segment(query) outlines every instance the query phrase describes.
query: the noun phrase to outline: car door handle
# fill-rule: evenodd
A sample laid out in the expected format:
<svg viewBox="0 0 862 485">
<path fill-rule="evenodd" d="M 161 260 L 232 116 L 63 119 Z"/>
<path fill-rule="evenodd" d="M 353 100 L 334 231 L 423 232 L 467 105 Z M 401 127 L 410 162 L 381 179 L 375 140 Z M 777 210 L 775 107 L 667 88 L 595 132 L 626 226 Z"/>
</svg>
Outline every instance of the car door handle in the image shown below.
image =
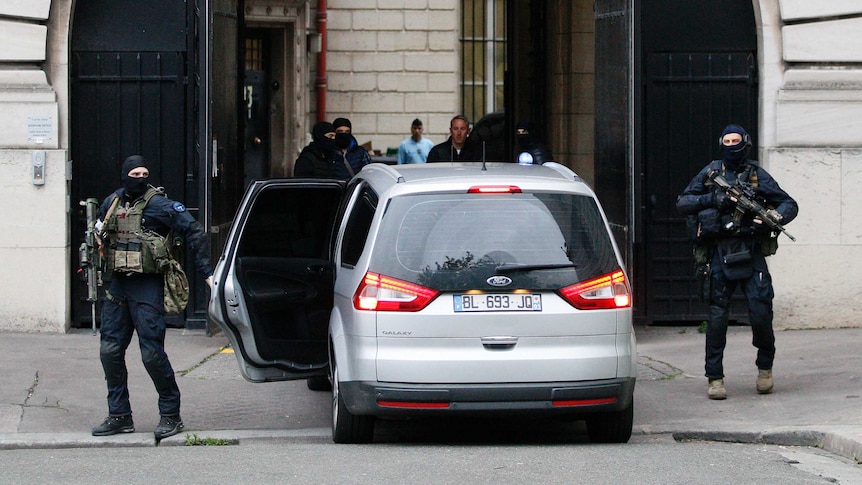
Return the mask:
<svg viewBox="0 0 862 485">
<path fill-rule="evenodd" d="M 488 350 L 508 350 L 514 348 L 518 341 L 518 337 L 510 336 L 489 336 L 481 338 L 482 345 Z"/>
<path fill-rule="evenodd" d="M 328 268 L 328 266 L 327 265 L 319 264 L 310 264 L 312 265 L 308 265 L 306 269 L 308 273 L 317 274 L 322 274 L 326 272 Z"/>
</svg>

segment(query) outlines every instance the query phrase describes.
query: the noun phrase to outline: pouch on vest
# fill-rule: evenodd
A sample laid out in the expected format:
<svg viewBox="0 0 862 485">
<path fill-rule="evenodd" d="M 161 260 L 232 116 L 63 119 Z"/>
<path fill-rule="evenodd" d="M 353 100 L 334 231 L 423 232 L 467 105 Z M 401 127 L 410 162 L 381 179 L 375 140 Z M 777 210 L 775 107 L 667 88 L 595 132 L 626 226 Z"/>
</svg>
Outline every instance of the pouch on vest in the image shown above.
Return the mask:
<svg viewBox="0 0 862 485">
<path fill-rule="evenodd" d="M 777 234 L 771 233 L 766 235 L 760 236 L 759 240 L 762 252 L 764 256 L 770 256 L 776 254 L 779 245 L 778 240 Z"/>
<path fill-rule="evenodd" d="M 721 232 L 720 221 L 721 215 L 717 209 L 711 208 L 702 210 L 695 215 L 687 215 L 686 224 L 692 246 L 692 254 L 694 258 L 695 266 L 695 276 L 699 278 L 704 279 L 708 277 L 710 270 L 709 266 L 712 256 L 710 249 L 711 240 Z"/>
<path fill-rule="evenodd" d="M 141 245 L 146 247 L 141 252 L 143 260 L 142 265 L 144 272 L 151 273 L 161 273 L 167 271 L 172 258 L 169 252 L 169 242 L 163 237 L 155 232 L 147 231 L 142 231 L 138 236 L 141 241 Z"/>
<path fill-rule="evenodd" d="M 165 238 L 154 232 L 148 231 L 136 232 L 133 239 L 118 241 L 114 250 L 113 269 L 124 272 L 145 273 L 164 273 L 171 259 L 166 244 Z"/>
<path fill-rule="evenodd" d="M 718 209 L 713 208 L 710 208 L 699 211 L 697 215 L 697 221 L 698 235 L 700 239 L 709 239 L 722 233 L 722 216 Z"/>
<path fill-rule="evenodd" d="M 168 314 L 174 314 L 182 312 L 186 308 L 189 297 L 189 287 L 187 277 L 181 265 L 178 261 L 171 259 L 168 264 L 168 268 L 164 275 L 164 311 Z"/>
<path fill-rule="evenodd" d="M 731 280 L 736 280 L 748 278 L 753 274 L 752 253 L 752 242 L 746 239 L 740 238 L 724 238 L 717 244 L 717 248 L 722 268 L 727 278 Z"/>
</svg>

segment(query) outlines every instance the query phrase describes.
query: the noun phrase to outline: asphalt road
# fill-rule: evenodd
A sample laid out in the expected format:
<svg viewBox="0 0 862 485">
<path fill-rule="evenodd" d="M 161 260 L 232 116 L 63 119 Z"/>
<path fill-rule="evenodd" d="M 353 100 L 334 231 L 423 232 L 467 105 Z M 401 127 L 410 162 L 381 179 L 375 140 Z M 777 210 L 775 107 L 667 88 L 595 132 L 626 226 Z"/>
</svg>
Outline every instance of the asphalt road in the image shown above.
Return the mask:
<svg viewBox="0 0 862 485">
<path fill-rule="evenodd" d="M 466 483 L 511 484 L 543 483 L 552 484 L 728 484 L 862 484 L 862 468 L 821 450 L 809 448 L 705 442 L 677 442 L 669 435 L 637 436 L 627 445 L 593 445 L 584 443 L 572 445 L 509 442 L 488 444 L 465 429 L 456 443 L 436 441 L 420 444 L 335 445 L 327 438 L 247 441 L 238 446 L 187 446 L 177 447 L 6 450 L 0 453 L 0 483 L 29 484 L 60 483 L 69 484 L 112 483 L 136 484 L 169 483 L 212 483 L 401 484 L 406 483 L 439 484 Z"/>
</svg>

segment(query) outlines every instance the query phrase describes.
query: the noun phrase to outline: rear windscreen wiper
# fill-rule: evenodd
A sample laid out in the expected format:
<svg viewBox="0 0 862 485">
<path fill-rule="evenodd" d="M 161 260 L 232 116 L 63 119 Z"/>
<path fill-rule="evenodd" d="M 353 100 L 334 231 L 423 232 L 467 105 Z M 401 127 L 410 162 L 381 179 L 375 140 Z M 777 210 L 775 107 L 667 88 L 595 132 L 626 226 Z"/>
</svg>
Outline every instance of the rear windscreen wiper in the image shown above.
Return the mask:
<svg viewBox="0 0 862 485">
<path fill-rule="evenodd" d="M 579 267 L 577 264 L 571 263 L 564 263 L 560 264 L 526 264 L 522 265 L 516 264 L 505 264 L 495 267 L 495 272 L 501 273 L 522 272 L 541 270 L 570 269 Z"/>
</svg>

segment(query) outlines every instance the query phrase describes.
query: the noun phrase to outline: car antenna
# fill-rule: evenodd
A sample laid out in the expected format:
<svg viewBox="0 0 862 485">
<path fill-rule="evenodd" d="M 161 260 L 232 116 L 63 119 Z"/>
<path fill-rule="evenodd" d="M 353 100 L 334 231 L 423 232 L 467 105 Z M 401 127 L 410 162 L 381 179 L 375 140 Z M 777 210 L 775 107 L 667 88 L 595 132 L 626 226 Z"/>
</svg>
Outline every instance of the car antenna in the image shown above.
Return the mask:
<svg viewBox="0 0 862 485">
<path fill-rule="evenodd" d="M 482 140 L 482 171 L 487 171 L 486 164 L 486 159 L 485 148 L 486 144 L 485 140 Z"/>
</svg>

